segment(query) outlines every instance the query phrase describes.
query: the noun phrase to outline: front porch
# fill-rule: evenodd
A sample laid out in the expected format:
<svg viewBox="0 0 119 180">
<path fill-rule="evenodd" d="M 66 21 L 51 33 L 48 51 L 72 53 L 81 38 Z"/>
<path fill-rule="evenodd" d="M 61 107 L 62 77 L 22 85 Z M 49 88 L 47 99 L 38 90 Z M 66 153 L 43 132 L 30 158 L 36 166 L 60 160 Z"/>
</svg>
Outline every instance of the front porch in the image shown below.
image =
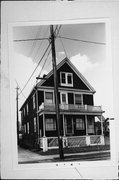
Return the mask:
<svg viewBox="0 0 119 180">
<path fill-rule="evenodd" d="M 86 136 L 74 136 L 66 137 L 62 137 L 63 147 L 63 148 L 70 147 L 76 147 L 89 146 L 100 145 L 104 145 L 104 136 L 102 135 L 88 135 Z M 50 150 L 48 149 L 53 149 L 58 148 L 58 138 L 56 137 L 41 137 L 39 143 L 40 141 L 40 148 L 43 149 L 43 152 Z"/>
</svg>

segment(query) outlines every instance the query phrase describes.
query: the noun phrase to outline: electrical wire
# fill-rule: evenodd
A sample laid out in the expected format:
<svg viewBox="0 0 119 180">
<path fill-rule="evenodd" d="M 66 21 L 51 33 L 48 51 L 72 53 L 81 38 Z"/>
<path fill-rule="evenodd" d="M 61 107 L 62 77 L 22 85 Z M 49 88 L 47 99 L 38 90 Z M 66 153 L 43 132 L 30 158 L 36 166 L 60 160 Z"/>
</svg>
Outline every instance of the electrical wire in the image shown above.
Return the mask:
<svg viewBox="0 0 119 180">
<path fill-rule="evenodd" d="M 59 33 L 60 40 L 64 51 L 67 58 L 68 58 L 68 56 L 65 48 L 62 40 L 60 35 Z"/>
<path fill-rule="evenodd" d="M 21 93 L 25 99 L 26 99 L 26 98 L 21 89 L 17 81 L 16 82 L 16 78 L 15 81 L 17 85 L 21 92 Z M 19 97 L 19 94 L 18 95 Z"/>
<path fill-rule="evenodd" d="M 99 44 L 102 45 L 106 45 L 106 43 L 100 42 L 90 41 L 78 39 L 66 37 L 60 36 L 59 38 L 67 39 L 68 40 L 78 41 L 86 43 L 98 44 L 97 45 Z"/>
<path fill-rule="evenodd" d="M 44 57 L 49 48 L 51 43 L 50 42 L 46 49 L 43 55 L 35 68 L 31 75 L 22 89 L 20 94 L 19 95 L 21 94 L 29 82 L 36 70 Z"/>
<path fill-rule="evenodd" d="M 42 60 L 46 54 L 49 48 L 51 43 L 51 41 L 49 42 L 49 45 L 47 47 L 43 55 L 31 75 L 22 89 L 19 95 L 22 93 L 26 86 L 26 87 Z M 45 66 L 45 64 L 50 53 L 50 50 L 47 56 L 47 57 L 43 66 Z M 58 30 L 57 35 L 58 34 L 61 27 L 61 24 Z M 58 25 L 56 27 L 55 31 L 53 32 L 56 33 L 56 31 L 58 27 Z M 43 70 L 43 67 L 42 70 Z M 51 50 L 51 49 L 50 49 Z"/>
<path fill-rule="evenodd" d="M 37 41 L 33 40 L 35 41 L 33 43 L 30 51 L 28 57 L 31 57 L 35 48 L 36 44 Z M 42 28 L 43 27 L 39 27 L 38 30 L 37 35 L 36 33 L 35 40 L 36 38 L 37 39 L 41 32 Z"/>
</svg>

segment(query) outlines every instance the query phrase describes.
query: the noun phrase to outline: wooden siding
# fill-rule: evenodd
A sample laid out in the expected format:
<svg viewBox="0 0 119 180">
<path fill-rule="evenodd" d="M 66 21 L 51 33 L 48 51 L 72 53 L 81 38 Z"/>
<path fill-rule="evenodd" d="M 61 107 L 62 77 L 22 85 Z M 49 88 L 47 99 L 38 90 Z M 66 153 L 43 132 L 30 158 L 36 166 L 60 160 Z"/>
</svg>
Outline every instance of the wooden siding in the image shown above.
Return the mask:
<svg viewBox="0 0 119 180">
<path fill-rule="evenodd" d="M 93 106 L 94 105 L 93 96 L 94 95 L 83 94 L 83 104 L 86 105 L 92 105 Z"/>
</svg>

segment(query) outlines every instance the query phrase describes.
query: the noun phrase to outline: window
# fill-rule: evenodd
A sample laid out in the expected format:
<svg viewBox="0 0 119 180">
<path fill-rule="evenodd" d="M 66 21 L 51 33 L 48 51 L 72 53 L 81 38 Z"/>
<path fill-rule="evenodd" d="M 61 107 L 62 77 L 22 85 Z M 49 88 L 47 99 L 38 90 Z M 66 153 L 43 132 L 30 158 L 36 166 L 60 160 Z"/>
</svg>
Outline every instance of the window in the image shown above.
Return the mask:
<svg viewBox="0 0 119 180">
<path fill-rule="evenodd" d="M 55 119 L 51 118 L 47 118 L 49 119 L 46 119 L 46 130 L 48 131 L 52 131 L 56 130 L 56 123 Z"/>
<path fill-rule="evenodd" d="M 25 108 L 24 106 L 23 113 L 25 117 Z"/>
<path fill-rule="evenodd" d="M 28 103 L 26 106 L 27 113 L 27 115 L 29 110 L 28 107 Z"/>
<path fill-rule="evenodd" d="M 66 86 L 73 86 L 73 74 L 72 73 L 62 72 L 60 74 L 60 79 L 61 85 Z"/>
<path fill-rule="evenodd" d="M 33 96 L 33 108 L 34 110 L 36 106 L 35 101 L 35 93 Z"/>
<path fill-rule="evenodd" d="M 65 92 L 61 92 L 61 104 L 68 104 L 68 102 L 67 93 Z"/>
<path fill-rule="evenodd" d="M 27 122 L 27 134 L 29 134 L 29 122 Z"/>
<path fill-rule="evenodd" d="M 34 132 L 36 132 L 36 116 L 34 119 Z"/>
<path fill-rule="evenodd" d="M 80 94 L 75 94 L 75 104 L 82 105 L 82 95 Z"/>
<path fill-rule="evenodd" d="M 85 128 L 84 120 L 80 118 L 77 118 L 76 121 L 76 130 L 84 130 Z"/>
<path fill-rule="evenodd" d="M 53 92 L 45 92 L 45 102 L 48 103 L 53 103 Z"/>
<path fill-rule="evenodd" d="M 26 124 L 24 124 L 24 133 L 26 133 Z"/>
</svg>

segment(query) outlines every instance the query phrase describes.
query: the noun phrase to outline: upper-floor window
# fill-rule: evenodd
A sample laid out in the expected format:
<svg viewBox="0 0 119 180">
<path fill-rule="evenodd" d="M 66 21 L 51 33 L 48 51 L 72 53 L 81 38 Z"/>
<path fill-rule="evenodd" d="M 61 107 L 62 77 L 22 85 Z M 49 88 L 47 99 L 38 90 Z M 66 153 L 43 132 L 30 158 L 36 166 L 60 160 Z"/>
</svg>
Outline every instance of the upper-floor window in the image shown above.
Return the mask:
<svg viewBox="0 0 119 180">
<path fill-rule="evenodd" d="M 26 106 L 27 115 L 29 110 L 28 107 L 28 103 Z"/>
<path fill-rule="evenodd" d="M 73 86 L 73 74 L 71 73 L 65 72 L 61 72 L 60 75 L 60 79 L 61 85 L 66 86 Z"/>
<path fill-rule="evenodd" d="M 50 104 L 53 103 L 53 92 L 45 92 L 45 102 L 49 104 L 50 102 Z"/>
<path fill-rule="evenodd" d="M 35 93 L 33 96 L 33 108 L 34 110 L 36 106 L 35 101 Z"/>
<path fill-rule="evenodd" d="M 83 99 L 82 101 L 82 95 L 80 94 L 74 94 L 74 96 L 75 104 L 82 105 L 83 101 L 82 103 Z"/>
</svg>

